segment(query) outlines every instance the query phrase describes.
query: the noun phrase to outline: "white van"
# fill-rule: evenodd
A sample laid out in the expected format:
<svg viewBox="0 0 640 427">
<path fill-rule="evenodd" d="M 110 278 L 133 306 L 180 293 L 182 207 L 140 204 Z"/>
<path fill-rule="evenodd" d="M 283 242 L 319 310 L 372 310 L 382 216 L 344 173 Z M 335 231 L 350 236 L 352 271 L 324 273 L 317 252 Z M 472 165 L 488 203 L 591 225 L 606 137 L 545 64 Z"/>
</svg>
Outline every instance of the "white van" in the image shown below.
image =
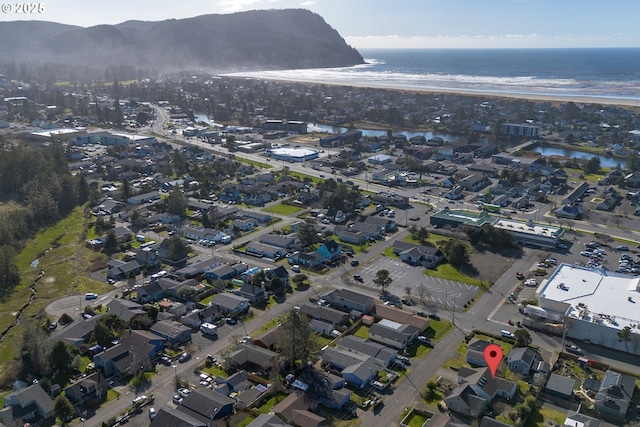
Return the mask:
<svg viewBox="0 0 640 427">
<path fill-rule="evenodd" d="M 502 330 L 501 333 L 502 336 L 508 338 L 515 339 L 515 335 L 511 332 L 506 330 Z"/>
</svg>

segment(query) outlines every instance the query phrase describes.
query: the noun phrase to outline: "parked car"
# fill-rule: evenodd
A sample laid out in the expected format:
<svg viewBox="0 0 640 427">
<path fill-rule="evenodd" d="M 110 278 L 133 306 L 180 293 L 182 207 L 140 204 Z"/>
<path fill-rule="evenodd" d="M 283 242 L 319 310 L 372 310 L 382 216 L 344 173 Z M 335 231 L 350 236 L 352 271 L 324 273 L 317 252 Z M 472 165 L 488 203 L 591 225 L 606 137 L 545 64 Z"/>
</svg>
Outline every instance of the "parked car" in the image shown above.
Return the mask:
<svg viewBox="0 0 640 427">
<path fill-rule="evenodd" d="M 181 397 L 185 398 L 188 397 L 190 393 L 190 389 L 186 388 L 180 388 L 178 389 L 178 393 Z"/>
<path fill-rule="evenodd" d="M 420 311 L 416 312 L 417 315 L 421 317 L 428 317 L 428 314 L 426 312 L 422 311 Z"/>
<path fill-rule="evenodd" d="M 98 298 L 98 294 L 94 293 L 86 293 L 85 295 L 85 299 L 88 300 L 93 300 Z"/>
<path fill-rule="evenodd" d="M 182 353 L 178 360 L 181 363 L 183 363 L 191 359 L 191 354 L 186 352 Z"/>
<path fill-rule="evenodd" d="M 183 399 L 180 395 L 174 395 L 172 399 L 172 402 L 177 405 L 180 405 L 182 403 Z"/>
<path fill-rule="evenodd" d="M 355 267 L 359 265 L 359 261 L 357 260 L 352 260 L 350 264 L 353 267 Z"/>
<path fill-rule="evenodd" d="M 139 405 L 143 403 L 147 400 L 147 396 L 146 395 L 142 395 L 133 399 L 132 403 L 134 404 L 132 405 Z"/>
<path fill-rule="evenodd" d="M 578 346 L 571 344 L 567 344 L 565 347 L 567 352 L 580 355 L 584 353 L 583 352 Z"/>
<path fill-rule="evenodd" d="M 355 275 L 353 276 L 354 280 L 355 280 L 361 283 L 365 282 L 364 281 L 363 278 L 359 275 Z"/>
<path fill-rule="evenodd" d="M 434 313 L 430 314 L 429 313 L 429 318 L 433 319 L 434 320 L 439 321 L 441 320 L 440 316 Z"/>
<path fill-rule="evenodd" d="M 617 246 L 616 249 L 620 251 L 628 251 L 629 249 L 629 247 L 628 246 L 620 245 L 621 246 Z"/>
<path fill-rule="evenodd" d="M 226 319 L 225 317 L 225 322 L 229 325 L 235 325 L 237 324 L 237 320 L 233 318 L 229 317 L 227 317 Z"/>
</svg>

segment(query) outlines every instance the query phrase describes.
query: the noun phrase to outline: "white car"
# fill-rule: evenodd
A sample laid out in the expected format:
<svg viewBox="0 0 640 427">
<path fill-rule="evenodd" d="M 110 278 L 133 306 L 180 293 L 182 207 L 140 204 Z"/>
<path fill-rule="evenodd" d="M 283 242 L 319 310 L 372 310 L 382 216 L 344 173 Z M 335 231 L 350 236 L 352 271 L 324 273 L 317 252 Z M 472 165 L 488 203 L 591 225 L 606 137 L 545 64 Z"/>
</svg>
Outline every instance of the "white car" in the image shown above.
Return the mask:
<svg viewBox="0 0 640 427">
<path fill-rule="evenodd" d="M 190 393 L 190 389 L 186 388 L 182 388 L 178 389 L 178 394 L 184 398 L 188 397 Z"/>
</svg>

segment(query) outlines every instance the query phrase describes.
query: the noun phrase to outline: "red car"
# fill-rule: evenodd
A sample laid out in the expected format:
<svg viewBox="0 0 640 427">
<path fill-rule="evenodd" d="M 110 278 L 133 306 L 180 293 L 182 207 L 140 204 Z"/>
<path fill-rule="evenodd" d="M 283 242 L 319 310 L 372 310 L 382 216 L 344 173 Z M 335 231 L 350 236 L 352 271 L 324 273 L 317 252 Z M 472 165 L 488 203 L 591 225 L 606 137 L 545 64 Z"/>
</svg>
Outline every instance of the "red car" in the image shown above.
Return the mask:
<svg viewBox="0 0 640 427">
<path fill-rule="evenodd" d="M 520 272 L 517 272 L 517 279 L 522 280 L 524 279 L 524 274 Z"/>
</svg>

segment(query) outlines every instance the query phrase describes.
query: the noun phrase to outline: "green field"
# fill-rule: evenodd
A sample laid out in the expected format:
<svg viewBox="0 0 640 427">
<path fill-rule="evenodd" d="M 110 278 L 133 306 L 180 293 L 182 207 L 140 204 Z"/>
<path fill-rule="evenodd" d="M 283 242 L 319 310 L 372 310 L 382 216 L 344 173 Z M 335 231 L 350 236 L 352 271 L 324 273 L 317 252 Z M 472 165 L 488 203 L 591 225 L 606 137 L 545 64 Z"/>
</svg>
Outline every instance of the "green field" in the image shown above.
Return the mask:
<svg viewBox="0 0 640 427">
<path fill-rule="evenodd" d="M 294 216 L 300 211 L 304 209 L 303 205 L 299 207 L 281 203 L 275 205 L 264 208 L 263 210 L 267 212 L 279 215 L 288 216 Z"/>
<path fill-rule="evenodd" d="M 449 264 L 441 264 L 436 267 L 436 270 L 430 269 L 425 270 L 425 274 L 429 276 L 437 277 L 450 280 L 468 284 L 476 286 L 482 285 L 479 279 L 475 279 L 462 273 Z"/>
<path fill-rule="evenodd" d="M 18 309 L 27 304 L 32 294 L 30 287 L 39 276 L 42 270 L 46 273 L 36 284 L 36 297 L 31 305 L 26 306 L 21 316 L 21 326 L 30 322 L 35 322 L 43 325 L 47 323 L 45 308 L 49 303 L 63 296 L 75 294 L 79 295 L 89 292 L 104 293 L 110 289 L 110 285 L 88 278 L 89 272 L 106 266 L 106 257 L 102 254 L 91 251 L 84 246 L 87 221 L 83 215 L 83 208 L 79 207 L 55 225 L 40 232 L 32 239 L 28 241 L 24 249 L 18 254 L 16 262 L 20 271 L 21 281 L 11 295 L 0 302 L 0 330 L 4 330 L 14 322 Z M 22 327 L 15 327 L 8 332 L 6 338 L 0 346 L 0 377 L 13 367 L 11 361 L 19 355 L 19 347 L 22 340 Z M 36 268 L 29 266 L 36 259 L 40 262 Z"/>
</svg>

